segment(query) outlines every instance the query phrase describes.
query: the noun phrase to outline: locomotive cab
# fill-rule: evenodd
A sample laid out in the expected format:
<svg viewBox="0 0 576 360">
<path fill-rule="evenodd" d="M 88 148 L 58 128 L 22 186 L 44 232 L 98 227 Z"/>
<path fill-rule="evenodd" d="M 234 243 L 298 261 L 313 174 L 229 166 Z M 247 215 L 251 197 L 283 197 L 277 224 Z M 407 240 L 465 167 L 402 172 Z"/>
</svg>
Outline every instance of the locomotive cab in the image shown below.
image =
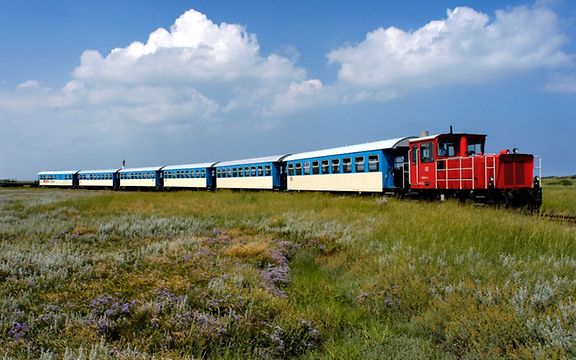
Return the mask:
<svg viewBox="0 0 576 360">
<path fill-rule="evenodd" d="M 474 189 L 474 183 L 475 163 L 478 167 L 474 158 L 484 157 L 486 136 L 478 134 L 459 134 L 449 133 L 417 138 L 410 141 L 409 155 L 410 185 L 412 189 Z M 491 167 L 495 168 L 492 162 Z"/>
</svg>

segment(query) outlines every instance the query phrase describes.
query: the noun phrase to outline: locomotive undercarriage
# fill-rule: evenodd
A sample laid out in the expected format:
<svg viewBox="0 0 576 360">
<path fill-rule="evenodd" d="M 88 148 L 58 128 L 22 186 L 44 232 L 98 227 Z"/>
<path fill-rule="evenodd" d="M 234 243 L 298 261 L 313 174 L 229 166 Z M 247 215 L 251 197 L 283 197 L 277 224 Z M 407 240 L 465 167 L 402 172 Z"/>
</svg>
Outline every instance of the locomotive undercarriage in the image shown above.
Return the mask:
<svg viewBox="0 0 576 360">
<path fill-rule="evenodd" d="M 471 201 L 476 203 L 493 205 L 498 207 L 515 208 L 526 208 L 532 210 L 538 210 L 542 203 L 542 189 L 539 185 L 531 189 L 526 188 L 520 189 L 496 189 L 492 188 L 486 189 L 464 190 L 430 189 L 431 190 L 398 189 L 396 195 L 401 198 L 421 199 L 425 200 L 442 201 L 449 199 L 455 199 L 462 202 Z"/>
</svg>

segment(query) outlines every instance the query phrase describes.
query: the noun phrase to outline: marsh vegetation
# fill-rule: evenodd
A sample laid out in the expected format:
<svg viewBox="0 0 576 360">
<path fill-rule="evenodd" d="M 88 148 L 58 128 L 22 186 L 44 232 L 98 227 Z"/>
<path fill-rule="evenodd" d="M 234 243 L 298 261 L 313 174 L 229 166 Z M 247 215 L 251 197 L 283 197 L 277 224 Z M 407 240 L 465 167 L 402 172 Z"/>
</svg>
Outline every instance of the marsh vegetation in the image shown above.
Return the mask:
<svg viewBox="0 0 576 360">
<path fill-rule="evenodd" d="M 576 357 L 576 227 L 520 212 L 446 202 L 398 201 L 386 198 L 306 193 L 244 192 L 123 192 L 39 189 L 41 190 L 0 190 L 0 350 L 6 359 L 15 358 L 185 358 L 399 358 L 537 358 Z M 549 185 L 558 189 L 545 194 L 543 211 L 574 212 L 574 189 L 564 185 Z"/>
</svg>

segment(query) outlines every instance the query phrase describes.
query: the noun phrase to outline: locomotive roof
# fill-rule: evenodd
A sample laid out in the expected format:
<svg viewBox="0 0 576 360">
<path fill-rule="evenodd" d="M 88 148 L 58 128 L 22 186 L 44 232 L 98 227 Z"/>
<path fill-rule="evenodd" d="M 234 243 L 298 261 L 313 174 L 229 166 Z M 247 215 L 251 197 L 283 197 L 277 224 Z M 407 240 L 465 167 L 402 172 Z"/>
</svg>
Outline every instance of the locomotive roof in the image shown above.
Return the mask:
<svg viewBox="0 0 576 360">
<path fill-rule="evenodd" d="M 432 140 L 440 136 L 467 136 L 482 137 L 486 137 L 486 135 L 482 134 L 461 133 L 444 133 L 440 134 L 430 135 L 429 136 L 413 138 L 408 141 L 411 142 L 416 142 L 428 140 Z"/>
<path fill-rule="evenodd" d="M 38 175 L 68 175 L 75 174 L 79 172 L 78 170 L 70 170 L 66 171 L 43 171 L 38 173 Z"/>
<path fill-rule="evenodd" d="M 169 170 L 186 169 L 207 168 L 212 167 L 217 162 L 208 162 L 206 163 L 186 164 L 176 165 L 172 165 L 163 167 L 163 170 Z"/>
<path fill-rule="evenodd" d="M 115 168 L 117 169 L 98 169 L 86 170 L 82 170 L 78 172 L 79 174 L 92 173 L 113 173 L 118 171 L 122 169 Z"/>
<path fill-rule="evenodd" d="M 288 156 L 283 160 L 287 161 L 296 160 L 319 157 L 345 154 L 376 150 L 392 149 L 401 146 L 408 146 L 408 140 L 415 137 L 410 136 L 409 137 L 405 137 L 386 140 L 379 141 L 360 144 L 341 147 L 321 150 L 299 153 Z"/>
<path fill-rule="evenodd" d="M 215 164 L 215 167 L 219 167 L 235 165 L 240 165 L 271 162 L 276 162 L 280 161 L 286 157 L 288 155 L 274 155 L 272 156 L 261 157 L 255 158 L 246 159 L 231 161 L 219 162 Z"/>
<path fill-rule="evenodd" d="M 128 168 L 122 169 L 121 168 L 120 173 L 127 172 L 132 172 L 151 171 L 157 171 L 162 169 L 164 167 L 162 166 L 157 166 L 153 167 L 148 167 L 132 168 Z"/>
</svg>

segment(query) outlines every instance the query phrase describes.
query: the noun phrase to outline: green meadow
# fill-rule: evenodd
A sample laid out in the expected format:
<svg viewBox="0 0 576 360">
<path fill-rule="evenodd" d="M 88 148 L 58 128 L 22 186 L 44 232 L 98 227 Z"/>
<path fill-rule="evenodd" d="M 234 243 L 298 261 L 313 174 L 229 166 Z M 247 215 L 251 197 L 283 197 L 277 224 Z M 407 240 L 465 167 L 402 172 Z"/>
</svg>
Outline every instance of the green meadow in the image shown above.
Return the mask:
<svg viewBox="0 0 576 360">
<path fill-rule="evenodd" d="M 123 192 L 45 189 L 1 189 L 0 194 L 0 353 L 3 359 L 191 359 L 196 358 L 267 359 L 290 358 L 313 359 L 441 359 L 576 358 L 576 225 L 523 212 L 454 202 L 401 201 L 384 197 L 306 193 L 250 192 Z M 546 181 L 542 213 L 576 215 L 576 191 L 574 183 Z"/>
<path fill-rule="evenodd" d="M 543 213 L 572 216 L 576 216 L 576 176 L 571 177 L 553 178 L 544 179 L 543 185 L 544 202 L 541 210 Z"/>
</svg>

